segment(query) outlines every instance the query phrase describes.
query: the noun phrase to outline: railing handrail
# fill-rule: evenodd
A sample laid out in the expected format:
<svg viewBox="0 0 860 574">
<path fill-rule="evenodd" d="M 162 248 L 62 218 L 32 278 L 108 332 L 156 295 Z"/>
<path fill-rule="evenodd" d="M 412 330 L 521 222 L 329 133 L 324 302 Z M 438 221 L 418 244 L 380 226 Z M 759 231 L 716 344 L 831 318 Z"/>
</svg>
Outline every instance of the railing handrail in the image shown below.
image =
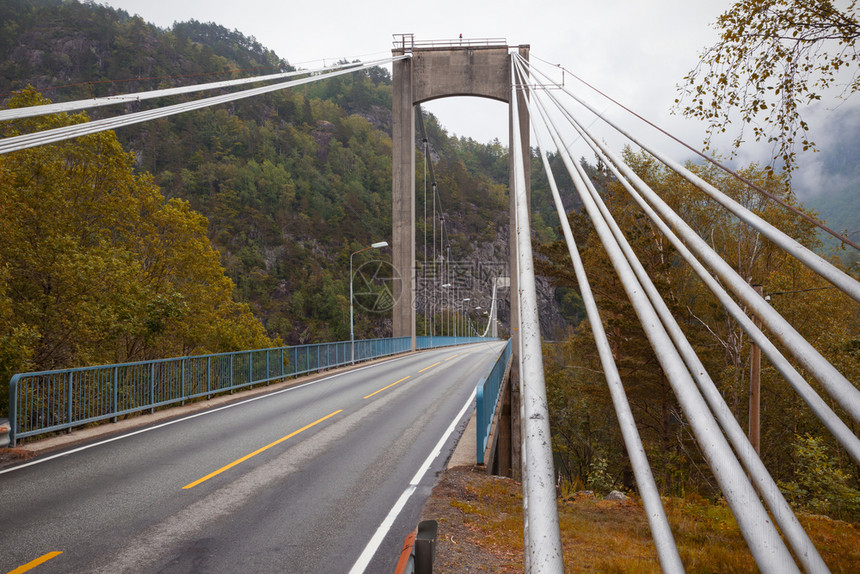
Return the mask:
<svg viewBox="0 0 860 574">
<path fill-rule="evenodd" d="M 430 40 L 415 40 L 413 34 L 394 34 L 392 43 L 394 48 L 407 51 L 417 49 L 455 47 L 507 47 L 508 43 L 506 38 L 461 38 Z"/>
<path fill-rule="evenodd" d="M 412 340 L 408 337 L 369 339 L 308 344 L 140 361 L 13 374 L 10 383 L 9 396 L 10 440 L 13 447 L 20 438 L 61 430 L 192 400 L 255 385 L 262 384 L 363 361 L 410 351 Z M 471 343 L 490 339 L 475 337 L 428 337 L 428 341 L 420 341 L 419 349 Z"/>
<path fill-rule="evenodd" d="M 489 435 L 499 402 L 504 377 L 512 358 L 512 340 L 508 339 L 507 343 L 500 353 L 496 361 L 487 376 L 481 379 L 476 390 L 476 461 L 479 465 L 484 463 L 484 455 Z"/>
<path fill-rule="evenodd" d="M 182 356 L 129 362 L 94 365 L 61 369 L 28 372 L 16 374 L 12 378 L 22 375 L 33 376 L 55 374 L 120 367 L 138 366 L 148 364 L 169 362 L 193 359 L 202 359 L 210 357 L 217 357 L 242 354 L 305 348 L 344 344 L 351 344 L 351 341 L 337 341 L 335 342 L 304 344 L 237 351 L 207 354 L 203 355 L 186 355 Z M 408 338 L 406 337 L 389 338 L 361 339 L 355 340 L 355 344 L 379 341 L 394 341 Z"/>
</svg>

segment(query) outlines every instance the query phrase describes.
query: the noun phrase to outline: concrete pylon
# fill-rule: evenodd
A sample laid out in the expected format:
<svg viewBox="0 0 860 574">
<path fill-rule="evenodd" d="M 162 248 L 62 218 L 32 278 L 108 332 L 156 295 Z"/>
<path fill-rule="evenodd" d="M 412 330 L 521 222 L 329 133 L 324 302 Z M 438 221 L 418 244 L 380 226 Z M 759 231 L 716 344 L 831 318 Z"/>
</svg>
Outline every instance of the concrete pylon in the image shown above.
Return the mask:
<svg viewBox="0 0 860 574">
<path fill-rule="evenodd" d="M 411 337 L 414 351 L 416 332 L 415 200 L 415 106 L 434 99 L 456 96 L 474 96 L 487 98 L 518 106 L 521 138 L 527 185 L 529 178 L 530 138 L 528 108 L 520 90 L 515 102 L 511 102 L 512 75 L 511 48 L 504 40 L 458 40 L 443 42 L 415 42 L 411 35 L 398 35 L 392 52 L 394 56 L 411 55 L 411 57 L 393 63 L 392 80 L 393 121 L 392 132 L 393 161 L 392 238 L 393 263 L 401 278 L 400 290 L 396 291 L 393 312 L 393 337 Z M 513 436 L 499 436 L 503 442 L 510 441 L 510 448 L 500 448 L 499 470 L 501 474 L 519 474 L 519 407 L 518 332 L 516 328 L 518 316 L 516 262 L 513 201 L 511 201 L 511 222 L 509 264 L 511 280 L 511 321 L 514 357 L 511 378 L 510 412 L 514 420 L 503 426 L 512 431 Z M 513 47 L 527 60 L 529 56 L 529 45 Z M 514 132 L 510 129 L 511 147 Z"/>
<path fill-rule="evenodd" d="M 413 63 L 411 58 L 393 62 L 392 81 L 393 87 L 392 146 L 393 150 L 392 237 L 392 263 L 400 278 L 400 286 L 394 285 L 393 328 L 393 337 L 411 337 L 411 350 L 416 349 L 415 286 L 415 126 L 412 73 Z"/>
</svg>

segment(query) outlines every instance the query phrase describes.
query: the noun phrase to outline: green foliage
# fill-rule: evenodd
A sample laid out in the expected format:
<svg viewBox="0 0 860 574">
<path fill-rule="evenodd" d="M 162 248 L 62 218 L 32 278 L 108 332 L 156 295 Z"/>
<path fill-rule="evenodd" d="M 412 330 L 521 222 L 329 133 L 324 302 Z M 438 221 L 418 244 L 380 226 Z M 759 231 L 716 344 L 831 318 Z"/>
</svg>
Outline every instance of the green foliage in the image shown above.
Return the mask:
<svg viewBox="0 0 860 574">
<path fill-rule="evenodd" d="M 860 520 L 860 490 L 851 486 L 852 478 L 849 472 L 840 467 L 839 463 L 829 455 L 823 438 L 806 434 L 802 436 L 796 436 L 792 451 L 795 463 L 794 479 L 790 481 L 778 483 L 781 489 L 794 506 L 808 512 L 827 515 L 841 519 L 856 521 Z"/>
<path fill-rule="evenodd" d="M 348 254 L 390 234 L 391 176 L 391 84 L 389 72 L 376 68 L 230 104 L 125 128 L 116 134 L 125 148 L 134 151 L 136 170 L 153 174 L 154 181 L 168 198 L 180 198 L 209 221 L 207 233 L 236 289 L 239 300 L 247 302 L 271 334 L 289 344 L 342 339 L 348 337 Z M 0 94 L 32 83 L 41 89 L 57 88 L 57 99 L 73 99 L 235 77 L 236 71 L 262 67 L 288 68 L 288 64 L 253 39 L 211 23 L 185 22 L 163 30 L 109 7 L 75 2 L 13 0 L 0 6 L 3 17 L 0 46 L 11 57 L 0 63 Z M 502 243 L 498 231 L 507 224 L 507 152 L 498 142 L 489 146 L 449 137 L 432 116 L 428 116 L 428 128 L 440 177 L 439 188 L 448 217 L 452 256 L 458 260 L 469 259 L 473 244 Z M 390 316 L 357 311 L 356 337 L 387 336 L 390 332 Z M 169 299 L 155 306 L 168 315 L 179 310 Z M 134 109 L 174 102 L 138 103 Z M 94 115 L 114 113 L 97 110 Z"/>
<path fill-rule="evenodd" d="M 206 236 L 207 220 L 179 199 L 166 200 L 147 174 L 134 175 L 134 155 L 125 153 L 112 132 L 104 132 L 62 143 L 30 149 L 0 156 L 0 279 L 0 348 L 4 377 L 16 372 L 265 347 L 272 343 L 246 305 L 233 300 L 234 287 Z M 85 115 L 60 114 L 4 123 L 3 136 L 88 121 Z M 8 101 L 14 107 L 48 103 L 34 91 L 26 90 Z"/>
<path fill-rule="evenodd" d="M 851 381 L 860 378 L 859 312 L 856 304 L 715 204 L 701 196 L 701 192 L 645 154 L 625 152 L 625 161 L 743 277 L 764 287 L 774 307 Z M 624 386 L 657 482 L 665 493 L 701 492 L 710 495 L 716 493 L 716 484 L 692 437 L 691 430 L 591 224 L 582 213 L 572 212 L 569 218 Z M 609 181 L 601 195 L 737 419 L 747 420 L 750 355 L 749 339 L 617 183 Z M 559 469 L 571 483 L 587 480 L 598 453 L 607 459 L 610 476 L 623 476 L 629 464 L 622 448 L 613 409 L 587 321 L 582 321 L 564 341 L 552 345 L 545 355 L 554 446 Z M 774 477 L 789 482 L 796 479 L 793 446 L 795 434 L 823 435 L 826 431 L 766 359 L 762 371 L 762 457 Z M 687 165 L 726 193 L 808 247 L 818 246 L 813 226 L 711 167 Z M 537 248 L 544 260 L 538 266 L 560 289 L 577 291 L 566 246 L 557 241 Z M 753 164 L 741 174 L 791 203 L 796 203 L 784 180 Z M 845 470 L 849 481 L 856 481 L 855 470 Z M 827 448 L 836 448 L 832 438 L 828 438 Z M 848 458 L 838 449 L 839 461 Z"/>
<path fill-rule="evenodd" d="M 607 494 L 613 489 L 614 481 L 607 471 L 608 465 L 608 461 L 602 457 L 598 457 L 590 464 L 588 476 L 586 482 L 587 487 L 599 495 L 603 495 Z"/>
</svg>

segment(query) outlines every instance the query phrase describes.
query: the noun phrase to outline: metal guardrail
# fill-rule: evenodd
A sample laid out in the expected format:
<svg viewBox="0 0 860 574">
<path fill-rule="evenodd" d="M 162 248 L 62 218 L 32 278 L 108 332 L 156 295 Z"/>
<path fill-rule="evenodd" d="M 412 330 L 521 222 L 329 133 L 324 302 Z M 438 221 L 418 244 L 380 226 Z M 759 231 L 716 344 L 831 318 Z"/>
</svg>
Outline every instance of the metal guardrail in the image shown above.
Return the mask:
<svg viewBox="0 0 860 574">
<path fill-rule="evenodd" d="M 353 361 L 351 341 L 246 351 L 60 370 L 15 374 L 10 381 L 10 445 L 15 446 L 17 440 L 38 434 L 47 433 L 190 400 L 352 363 L 410 351 L 410 338 L 355 340 L 355 356 Z"/>
<path fill-rule="evenodd" d="M 394 48 L 408 52 L 417 49 L 456 47 L 506 47 L 508 44 L 506 38 L 464 38 L 462 37 L 449 39 L 423 40 L 416 41 L 413 34 L 392 34 L 393 39 L 392 43 Z"/>
<path fill-rule="evenodd" d="M 420 350 L 467 344 L 491 341 L 497 341 L 498 338 L 470 336 L 471 337 L 460 336 L 456 337 L 452 336 L 416 336 L 416 349 Z"/>
<path fill-rule="evenodd" d="M 492 424 L 498 404 L 503 381 L 509 363 L 511 359 L 512 343 L 510 338 L 505 347 L 488 375 L 478 383 L 476 394 L 476 432 L 477 436 L 476 447 L 476 461 L 479 465 L 484 463 L 484 454 Z"/>
<path fill-rule="evenodd" d="M 15 374 L 10 381 L 9 405 L 10 445 L 15 447 L 17 439 L 62 430 L 138 412 L 179 403 L 224 392 L 372 359 L 410 351 L 410 337 L 357 340 L 353 344 L 349 341 L 275 348 L 49 371 Z M 418 337 L 417 349 L 427 349 L 489 340 L 481 337 Z"/>
<path fill-rule="evenodd" d="M 395 568 L 395 574 L 432 574 L 435 558 L 435 550 L 437 545 L 438 529 L 438 522 L 434 520 L 424 520 L 419 523 L 417 529 L 411 532 L 406 538 L 397 564 Z"/>
</svg>

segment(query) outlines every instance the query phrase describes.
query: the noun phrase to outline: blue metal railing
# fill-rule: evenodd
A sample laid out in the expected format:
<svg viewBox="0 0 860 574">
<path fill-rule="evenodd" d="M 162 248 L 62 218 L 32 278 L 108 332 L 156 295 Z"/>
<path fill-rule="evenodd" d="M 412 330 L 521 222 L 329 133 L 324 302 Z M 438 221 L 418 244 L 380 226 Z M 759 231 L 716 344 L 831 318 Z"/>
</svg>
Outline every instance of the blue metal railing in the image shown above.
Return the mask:
<svg viewBox="0 0 860 574">
<path fill-rule="evenodd" d="M 491 341 L 495 341 L 499 339 L 485 337 L 477 337 L 473 336 L 467 337 L 461 336 L 457 337 L 451 336 L 416 336 L 416 349 L 419 350 L 474 343 Z"/>
<path fill-rule="evenodd" d="M 477 436 L 476 453 L 478 464 L 484 464 L 484 455 L 492 423 L 498 406 L 502 385 L 511 357 L 512 344 L 510 338 L 489 374 L 478 383 L 476 394 L 476 432 Z"/>
<path fill-rule="evenodd" d="M 57 431 L 194 399 L 313 372 L 409 351 L 410 337 L 397 337 L 294 346 L 60 370 L 16 374 L 11 378 L 9 400 L 11 446 L 21 438 Z M 424 349 L 486 341 L 490 339 L 476 337 L 417 337 L 416 349 Z"/>
<path fill-rule="evenodd" d="M 344 365 L 353 362 L 351 341 L 276 348 L 50 371 L 16 374 L 10 381 L 9 405 L 12 447 L 21 438 L 56 431 L 202 397 Z M 410 337 L 382 339 L 358 340 L 354 343 L 355 362 L 410 351 Z"/>
</svg>

